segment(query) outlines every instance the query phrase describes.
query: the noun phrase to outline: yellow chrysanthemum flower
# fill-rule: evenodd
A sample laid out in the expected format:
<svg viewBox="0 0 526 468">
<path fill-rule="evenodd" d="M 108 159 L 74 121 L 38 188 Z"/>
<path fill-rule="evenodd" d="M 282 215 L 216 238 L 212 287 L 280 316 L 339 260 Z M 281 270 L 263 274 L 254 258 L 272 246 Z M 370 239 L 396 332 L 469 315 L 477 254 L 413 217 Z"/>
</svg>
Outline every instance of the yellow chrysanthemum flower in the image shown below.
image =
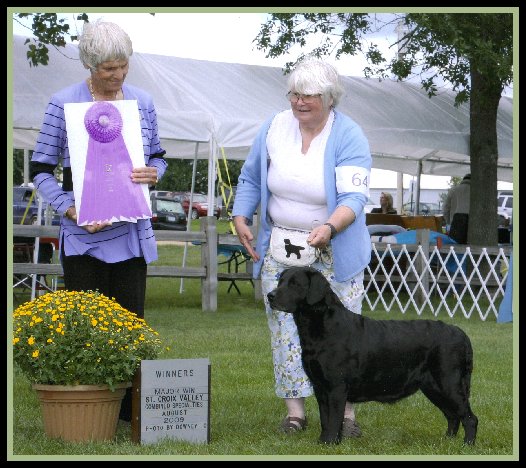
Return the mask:
<svg viewBox="0 0 526 468">
<path fill-rule="evenodd" d="M 62 290 L 40 296 L 19 306 L 13 313 L 13 353 L 14 361 L 31 380 L 37 382 L 43 374 L 47 383 L 51 382 L 60 385 L 91 384 L 114 384 L 116 374 L 131 381 L 141 360 L 146 359 L 155 359 L 161 349 L 161 343 L 156 332 L 145 325 L 145 321 L 98 292 L 66 291 Z"/>
</svg>

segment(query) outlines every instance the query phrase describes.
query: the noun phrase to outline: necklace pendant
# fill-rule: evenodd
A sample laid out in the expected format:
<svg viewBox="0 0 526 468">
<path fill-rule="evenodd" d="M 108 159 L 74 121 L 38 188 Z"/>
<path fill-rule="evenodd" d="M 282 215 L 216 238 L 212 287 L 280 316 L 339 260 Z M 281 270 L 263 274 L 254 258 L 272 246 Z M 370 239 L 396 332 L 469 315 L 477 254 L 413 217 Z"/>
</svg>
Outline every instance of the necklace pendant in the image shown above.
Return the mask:
<svg viewBox="0 0 526 468">
<path fill-rule="evenodd" d="M 89 78 L 88 84 L 88 88 L 92 97 L 93 102 L 97 101 L 93 86 L 93 83 L 91 78 Z M 113 100 L 119 100 L 124 99 L 123 94 L 122 88 L 116 92 L 114 97 L 113 99 L 109 99 L 108 101 Z M 106 101 L 106 98 L 101 100 Z"/>
</svg>

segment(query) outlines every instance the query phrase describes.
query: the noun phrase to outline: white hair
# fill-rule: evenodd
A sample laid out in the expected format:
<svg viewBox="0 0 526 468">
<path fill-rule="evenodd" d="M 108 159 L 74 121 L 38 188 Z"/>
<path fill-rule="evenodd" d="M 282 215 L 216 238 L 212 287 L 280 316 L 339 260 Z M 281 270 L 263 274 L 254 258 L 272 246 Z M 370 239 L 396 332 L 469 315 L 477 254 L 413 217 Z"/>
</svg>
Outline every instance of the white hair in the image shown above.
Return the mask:
<svg viewBox="0 0 526 468">
<path fill-rule="evenodd" d="M 126 32 L 120 28 L 117 24 L 109 22 L 105 22 L 100 19 L 92 23 L 85 23 L 82 34 L 79 40 L 79 57 L 84 66 L 91 70 L 95 70 L 102 62 L 117 60 L 127 60 L 133 53 L 132 43 L 130 38 Z"/>
<path fill-rule="evenodd" d="M 341 84 L 339 75 L 335 67 L 327 62 L 313 56 L 306 56 L 296 67 L 290 75 L 288 79 L 288 87 L 290 92 L 309 95 L 316 94 L 321 94 L 325 107 L 329 102 L 332 97 L 332 107 L 335 107 L 339 102 L 344 90 Z"/>
</svg>

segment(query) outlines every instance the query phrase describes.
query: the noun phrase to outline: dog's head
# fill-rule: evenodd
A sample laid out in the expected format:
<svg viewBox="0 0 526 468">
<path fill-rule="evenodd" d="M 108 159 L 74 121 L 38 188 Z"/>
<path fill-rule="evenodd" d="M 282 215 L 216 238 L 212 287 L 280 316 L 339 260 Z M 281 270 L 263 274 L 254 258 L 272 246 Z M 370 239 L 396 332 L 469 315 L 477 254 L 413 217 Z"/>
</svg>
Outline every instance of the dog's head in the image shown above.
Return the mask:
<svg viewBox="0 0 526 468">
<path fill-rule="evenodd" d="M 321 301 L 332 291 L 326 278 L 316 269 L 309 267 L 292 267 L 283 271 L 280 277 L 277 287 L 267 295 L 269 304 L 273 309 L 291 313 L 295 312 L 303 305 L 311 306 Z"/>
</svg>

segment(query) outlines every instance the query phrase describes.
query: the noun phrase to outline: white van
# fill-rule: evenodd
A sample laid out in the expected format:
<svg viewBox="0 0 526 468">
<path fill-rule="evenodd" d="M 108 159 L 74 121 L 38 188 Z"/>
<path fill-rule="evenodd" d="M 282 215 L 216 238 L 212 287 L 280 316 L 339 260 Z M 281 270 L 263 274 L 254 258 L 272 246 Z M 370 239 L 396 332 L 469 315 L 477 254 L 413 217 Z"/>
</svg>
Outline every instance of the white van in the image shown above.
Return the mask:
<svg viewBox="0 0 526 468">
<path fill-rule="evenodd" d="M 499 225 L 507 225 L 511 224 L 512 220 L 513 198 L 513 191 L 500 191 L 498 194 L 498 202 L 497 204 L 499 220 Z"/>
</svg>

